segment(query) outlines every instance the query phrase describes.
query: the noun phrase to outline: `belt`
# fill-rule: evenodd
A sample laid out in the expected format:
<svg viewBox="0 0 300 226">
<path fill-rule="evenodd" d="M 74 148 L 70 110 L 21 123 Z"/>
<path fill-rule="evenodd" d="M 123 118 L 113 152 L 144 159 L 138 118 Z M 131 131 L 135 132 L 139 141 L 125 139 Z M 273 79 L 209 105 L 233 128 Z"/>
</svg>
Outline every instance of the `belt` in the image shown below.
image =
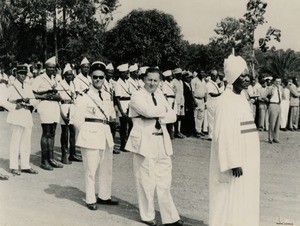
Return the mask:
<svg viewBox="0 0 300 226">
<path fill-rule="evenodd" d="M 130 100 L 130 97 L 120 97 L 119 100 L 121 101 L 125 101 Z"/>
<path fill-rule="evenodd" d="M 75 102 L 72 100 L 62 100 L 61 103 L 64 104 L 73 104 Z"/>
<path fill-rule="evenodd" d="M 204 99 L 204 97 L 196 97 L 196 96 L 193 98 L 200 99 Z"/>
<path fill-rule="evenodd" d="M 28 110 L 29 110 L 33 109 L 33 106 L 27 105 L 21 105 L 22 108 Z"/>
<path fill-rule="evenodd" d="M 175 95 L 166 95 L 167 98 L 174 98 L 175 100 Z"/>
<path fill-rule="evenodd" d="M 280 102 L 270 102 L 270 104 L 280 104 Z"/>
<path fill-rule="evenodd" d="M 153 132 L 152 135 L 158 136 L 162 136 L 164 134 L 161 132 Z"/>
<path fill-rule="evenodd" d="M 106 120 L 93 118 L 85 118 L 85 122 L 91 122 L 100 123 L 107 124 L 108 126 L 109 122 L 110 121 Z"/>
</svg>

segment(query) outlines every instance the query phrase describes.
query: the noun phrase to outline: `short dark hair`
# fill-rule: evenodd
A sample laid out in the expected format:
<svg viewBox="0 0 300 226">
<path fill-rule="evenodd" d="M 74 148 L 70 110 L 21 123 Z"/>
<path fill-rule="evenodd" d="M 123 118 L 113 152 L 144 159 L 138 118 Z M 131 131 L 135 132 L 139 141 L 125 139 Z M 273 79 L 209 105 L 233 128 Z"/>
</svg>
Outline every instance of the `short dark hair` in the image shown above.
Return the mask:
<svg viewBox="0 0 300 226">
<path fill-rule="evenodd" d="M 147 73 L 158 73 L 160 75 L 160 79 L 164 78 L 163 77 L 162 72 L 157 68 L 153 67 L 149 67 L 148 69 L 147 67 L 144 78 L 149 74 Z"/>
</svg>

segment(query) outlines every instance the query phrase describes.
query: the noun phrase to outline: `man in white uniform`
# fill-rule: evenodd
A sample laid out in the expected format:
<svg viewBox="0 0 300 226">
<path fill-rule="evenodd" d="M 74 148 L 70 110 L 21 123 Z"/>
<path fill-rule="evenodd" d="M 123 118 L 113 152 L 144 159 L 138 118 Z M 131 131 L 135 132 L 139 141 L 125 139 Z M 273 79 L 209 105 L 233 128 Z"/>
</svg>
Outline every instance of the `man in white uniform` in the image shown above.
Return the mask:
<svg viewBox="0 0 300 226">
<path fill-rule="evenodd" d="M 133 153 L 133 165 L 138 195 L 139 208 L 141 219 L 146 225 L 156 225 L 154 203 L 154 198 L 155 190 L 157 195 L 163 225 L 184 225 L 180 219 L 170 192 L 172 176 L 172 165 L 171 156 L 173 153 L 171 141 L 165 125 L 176 121 L 176 112 L 170 106 L 161 90 L 158 87 L 160 80 L 160 71 L 155 68 L 148 68 L 144 79 L 145 87 L 133 94 L 130 103 L 130 117 L 132 117 L 134 124 L 125 148 Z"/>
<path fill-rule="evenodd" d="M 105 77 L 106 64 L 100 62 L 91 66 L 91 73 L 92 83 L 87 93 L 77 97 L 75 105 L 74 124 L 78 130 L 78 135 L 76 141 L 76 146 L 80 147 L 82 154 L 85 180 L 86 202 L 88 209 L 93 210 L 97 210 L 97 204 L 118 205 L 118 201 L 111 198 L 112 171 L 113 149 L 114 144 L 109 124 L 112 117 L 111 112 L 111 108 L 114 106 L 110 106 L 111 102 L 110 95 L 102 89 L 102 88 Z M 98 198 L 95 197 L 95 181 L 96 172 L 99 167 L 99 185 Z"/>
<path fill-rule="evenodd" d="M 241 92 L 248 87 L 250 81 L 250 77 L 245 60 L 239 56 L 230 55 L 224 62 L 224 71 L 228 84 L 232 84 L 232 89 L 227 89 L 218 100 L 215 109 L 215 119 L 214 130 L 211 149 L 209 189 L 210 193 L 209 216 L 209 226 L 259 226 L 259 198 L 260 164 L 260 154 L 259 137 L 250 106 L 245 97 Z"/>
<path fill-rule="evenodd" d="M 137 91 L 141 88 L 140 83 L 138 77 L 138 66 L 135 62 L 135 64 L 130 66 L 129 69 L 130 76 L 128 80 L 130 93 L 132 94 Z"/>
<path fill-rule="evenodd" d="M 81 61 L 80 68 L 80 72 L 76 77 L 74 80 L 75 88 L 77 95 L 82 95 L 82 94 L 87 92 L 89 88 L 91 83 L 91 79 L 89 75 L 90 64 L 87 58 L 86 57 Z"/>
<path fill-rule="evenodd" d="M 82 162 L 81 156 L 76 155 L 75 141 L 75 137 L 76 133 L 74 125 L 73 126 L 72 116 L 74 113 L 74 102 L 76 94 L 75 93 L 75 86 L 73 81 L 74 79 L 73 69 L 72 69 L 70 64 L 66 64 L 66 65 L 63 71 L 63 79 L 59 83 L 58 89 L 60 89 L 59 93 L 62 99 L 60 107 L 61 107 L 61 149 L 62 153 L 61 162 L 64 164 L 69 164 L 73 161 Z"/>
<path fill-rule="evenodd" d="M 45 66 L 46 72 L 39 76 L 35 78 L 32 84 L 32 89 L 37 99 L 42 99 L 38 105 L 37 110 L 40 116 L 42 129 L 43 129 L 41 140 L 41 156 L 42 154 L 41 163 L 41 168 L 45 170 L 53 170 L 52 167 L 57 168 L 61 168 L 64 166 L 55 160 L 54 155 L 54 147 L 56 128 L 57 125 L 60 121 L 60 108 L 59 103 L 61 99 L 57 89 L 58 82 L 56 78 L 56 60 L 54 56 L 45 62 Z"/>
<path fill-rule="evenodd" d="M 33 174 L 37 174 L 38 172 L 32 169 L 30 165 L 31 141 L 31 135 L 33 123 L 31 112 L 33 109 L 33 105 L 31 105 L 36 103 L 35 98 L 30 85 L 27 83 L 25 81 L 27 74 L 27 67 L 24 65 L 18 65 L 16 73 L 16 79 L 14 83 L 8 89 L 8 101 L 12 103 L 16 104 L 16 109 L 9 111 L 7 118 L 7 122 L 10 124 L 12 133 L 10 147 L 10 167 L 12 174 L 20 176 L 21 172 Z M 21 171 L 19 171 L 19 155 L 21 162 Z"/>
<path fill-rule="evenodd" d="M 218 85 L 218 80 L 219 80 L 218 76 L 218 72 L 216 70 L 212 70 L 210 74 L 211 74 L 211 79 L 207 82 L 206 86 L 207 92 L 207 110 L 208 130 L 208 139 L 211 140 L 212 138 L 213 131 L 214 125 L 214 115 L 215 105 L 218 98 L 222 93 L 224 90 L 224 85 L 221 89 Z"/>
</svg>

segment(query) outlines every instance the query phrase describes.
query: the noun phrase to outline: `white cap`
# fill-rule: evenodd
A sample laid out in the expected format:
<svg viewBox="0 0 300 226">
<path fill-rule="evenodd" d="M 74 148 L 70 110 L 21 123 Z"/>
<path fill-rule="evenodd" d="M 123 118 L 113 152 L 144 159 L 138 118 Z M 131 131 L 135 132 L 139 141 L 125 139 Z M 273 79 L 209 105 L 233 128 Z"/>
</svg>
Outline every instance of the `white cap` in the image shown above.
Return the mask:
<svg viewBox="0 0 300 226">
<path fill-rule="evenodd" d="M 73 73 L 73 70 L 70 64 L 68 63 L 67 63 L 64 68 L 63 70 L 63 74 L 64 74 L 68 71 L 72 71 Z"/>
<path fill-rule="evenodd" d="M 173 70 L 173 74 L 182 74 L 183 72 L 181 68 L 177 68 Z"/>
<path fill-rule="evenodd" d="M 80 66 L 84 64 L 90 64 L 90 63 L 86 57 L 81 61 Z"/>
<path fill-rule="evenodd" d="M 164 77 L 168 77 L 172 75 L 172 71 L 170 70 L 165 71 L 163 73 Z"/>
<path fill-rule="evenodd" d="M 139 74 L 145 74 L 147 69 L 150 67 L 148 66 L 144 66 L 139 69 Z"/>
<path fill-rule="evenodd" d="M 224 61 L 224 73 L 226 78 L 228 82 L 228 84 L 233 84 L 236 79 L 247 69 L 248 69 L 246 61 L 240 56 L 237 56 L 231 55 L 226 59 Z"/>
<path fill-rule="evenodd" d="M 271 76 L 267 76 L 269 77 L 265 77 L 264 80 L 273 80 L 273 77 Z"/>
<path fill-rule="evenodd" d="M 136 62 L 135 64 L 130 66 L 129 68 L 129 72 L 137 71 L 138 70 L 138 66 Z"/>
<path fill-rule="evenodd" d="M 128 63 L 120 65 L 116 68 L 120 71 L 118 72 L 124 72 L 128 71 L 129 68 L 127 67 L 129 66 Z"/>
<path fill-rule="evenodd" d="M 198 74 L 195 70 L 193 73 L 193 77 L 196 77 Z"/>
<path fill-rule="evenodd" d="M 107 70 L 112 70 L 113 72 L 114 68 L 113 65 L 111 64 L 113 63 L 109 63 L 106 67 Z"/>
<path fill-rule="evenodd" d="M 50 58 L 45 62 L 45 64 L 50 65 L 56 65 L 56 57 L 54 56 Z"/>
<path fill-rule="evenodd" d="M 216 76 L 218 75 L 218 71 L 214 69 L 213 70 L 212 69 L 210 73 Z"/>
</svg>

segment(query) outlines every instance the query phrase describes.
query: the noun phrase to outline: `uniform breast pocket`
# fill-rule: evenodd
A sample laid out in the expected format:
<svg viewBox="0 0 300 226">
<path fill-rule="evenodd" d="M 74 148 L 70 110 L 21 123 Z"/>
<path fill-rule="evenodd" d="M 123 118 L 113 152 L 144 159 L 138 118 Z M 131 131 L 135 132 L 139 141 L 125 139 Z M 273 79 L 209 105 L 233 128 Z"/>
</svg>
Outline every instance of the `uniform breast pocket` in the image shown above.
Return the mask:
<svg viewBox="0 0 300 226">
<path fill-rule="evenodd" d="M 132 144 L 133 148 L 137 148 L 135 149 L 139 148 L 141 141 L 141 133 L 139 131 L 133 130 L 132 130 L 130 134 L 131 146 Z"/>
</svg>

